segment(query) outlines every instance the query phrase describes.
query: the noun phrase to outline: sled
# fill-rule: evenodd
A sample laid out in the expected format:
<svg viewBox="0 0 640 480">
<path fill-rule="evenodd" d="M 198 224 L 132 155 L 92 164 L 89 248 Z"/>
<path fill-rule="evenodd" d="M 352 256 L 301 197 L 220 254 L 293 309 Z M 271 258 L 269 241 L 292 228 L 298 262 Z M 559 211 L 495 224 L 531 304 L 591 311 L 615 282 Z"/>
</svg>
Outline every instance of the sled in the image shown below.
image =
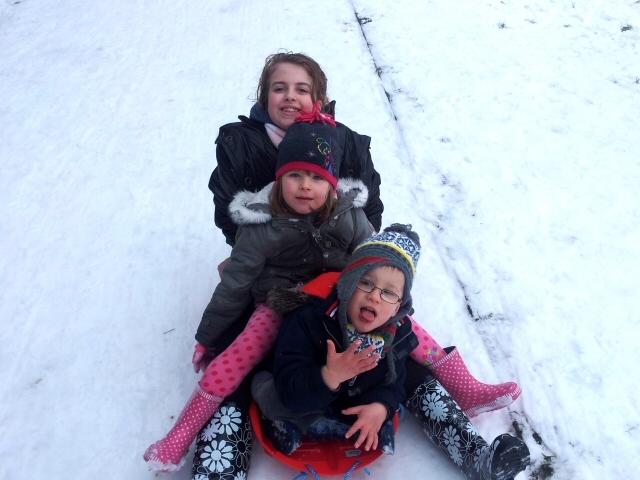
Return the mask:
<svg viewBox="0 0 640 480">
<path fill-rule="evenodd" d="M 286 455 L 276 450 L 270 438 L 263 432 L 261 420 L 261 413 L 257 404 L 253 401 L 250 407 L 250 417 L 255 435 L 267 454 L 284 464 L 300 471 L 308 471 L 315 472 L 320 475 L 331 476 L 342 476 L 355 470 L 361 469 L 372 463 L 383 454 L 380 449 L 366 451 L 360 448 L 354 448 L 354 440 L 310 441 L 303 437 L 302 445 L 290 455 Z M 396 411 L 394 418 L 394 432 L 398 431 L 399 415 Z"/>
</svg>

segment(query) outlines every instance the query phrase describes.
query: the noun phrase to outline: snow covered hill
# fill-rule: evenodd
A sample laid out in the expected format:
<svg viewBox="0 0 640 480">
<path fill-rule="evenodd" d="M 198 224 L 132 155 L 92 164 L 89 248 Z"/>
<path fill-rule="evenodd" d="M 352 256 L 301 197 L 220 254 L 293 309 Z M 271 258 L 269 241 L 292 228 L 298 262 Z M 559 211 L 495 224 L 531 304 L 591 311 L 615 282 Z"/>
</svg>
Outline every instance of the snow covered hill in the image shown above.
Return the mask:
<svg viewBox="0 0 640 480">
<path fill-rule="evenodd" d="M 640 268 L 640 200 L 636 189 L 640 179 L 640 3 L 633 0 L 594 1 L 558 0 L 469 2 L 460 0 L 396 1 L 273 1 L 109 2 L 12 0 L 0 2 L 0 425 L 0 479 L 152 479 L 141 458 L 144 449 L 170 427 L 197 379 L 190 366 L 194 330 L 218 280 L 216 266 L 230 252 L 214 223 L 208 178 L 215 165 L 215 141 L 218 127 L 249 111 L 264 58 L 280 48 L 308 53 L 324 67 L 340 121 L 373 138 L 372 155 L 383 180 L 384 223 L 409 222 L 421 234 L 424 248 L 415 284 L 417 317 L 443 344 L 457 344 L 474 374 L 488 382 L 518 380 L 525 393 L 511 408 L 479 417 L 474 423 L 486 438 L 518 428 L 532 451 L 533 466 L 518 478 L 567 480 L 633 478 L 640 469 L 640 406 L 635 393 L 640 376 L 634 365 L 638 328 L 636 276 Z M 395 455 L 371 466 L 371 479 L 436 477 L 442 480 L 461 480 L 462 476 L 427 440 L 416 423 L 407 418 L 402 422 Z M 249 479 L 294 478 L 298 473 L 275 462 L 256 445 Z M 188 467 L 171 478 L 190 479 Z"/>
</svg>

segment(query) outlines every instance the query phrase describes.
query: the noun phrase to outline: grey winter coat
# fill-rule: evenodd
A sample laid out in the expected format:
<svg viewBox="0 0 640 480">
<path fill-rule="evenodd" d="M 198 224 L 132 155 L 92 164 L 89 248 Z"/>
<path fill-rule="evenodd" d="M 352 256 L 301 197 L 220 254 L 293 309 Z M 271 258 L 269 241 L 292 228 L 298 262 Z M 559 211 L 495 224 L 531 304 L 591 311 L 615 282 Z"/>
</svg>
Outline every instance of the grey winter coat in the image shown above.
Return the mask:
<svg viewBox="0 0 640 480">
<path fill-rule="evenodd" d="M 269 206 L 269 196 L 273 187 L 273 182 L 258 192 L 239 192 L 229 206 L 231 217 L 239 226 L 231 256 L 231 262 L 225 267 L 224 274 L 205 310 L 195 338 L 202 345 L 209 348 L 224 331 L 239 318 L 250 303 L 264 302 L 269 291 L 278 286 L 295 286 L 306 282 L 325 271 L 339 271 L 346 266 L 355 247 L 372 234 L 373 230 L 362 208 L 367 202 L 367 187 L 359 180 L 341 179 L 337 185 L 338 203 L 334 214 L 318 228 L 312 224 L 313 216 L 272 215 Z"/>
</svg>

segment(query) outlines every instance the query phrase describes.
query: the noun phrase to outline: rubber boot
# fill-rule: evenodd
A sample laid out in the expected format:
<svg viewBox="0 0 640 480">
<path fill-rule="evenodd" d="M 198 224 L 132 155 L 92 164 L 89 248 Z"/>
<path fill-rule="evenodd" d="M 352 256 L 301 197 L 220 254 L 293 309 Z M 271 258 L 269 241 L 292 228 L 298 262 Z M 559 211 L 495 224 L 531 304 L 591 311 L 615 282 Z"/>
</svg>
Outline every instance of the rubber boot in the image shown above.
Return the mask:
<svg viewBox="0 0 640 480">
<path fill-rule="evenodd" d="M 476 432 L 468 418 L 439 382 L 435 379 L 431 379 L 417 387 L 407 402 L 407 410 L 419 420 L 424 431 L 435 445 L 443 451 L 470 480 L 510 480 L 525 469 L 529 463 L 529 450 L 524 442 L 513 435 L 505 434 L 498 436 L 490 445 Z"/>
<path fill-rule="evenodd" d="M 354 423 L 343 415 L 338 415 L 329 408 L 323 416 L 311 425 L 306 432 L 306 438 L 310 441 L 333 441 L 337 440 L 341 441 L 345 440 L 345 435 Z M 394 422 L 393 417 L 383 424 L 378 434 L 378 448 L 386 455 L 393 455 L 395 451 L 395 433 Z M 354 441 L 359 437 L 357 432 L 350 440 Z"/>
<path fill-rule="evenodd" d="M 471 418 L 483 413 L 506 407 L 515 401 L 521 394 L 521 389 L 515 382 L 508 382 L 496 385 L 491 385 L 480 382 L 469 372 L 456 347 L 448 347 L 444 349 L 446 355 L 428 367 L 439 382 L 443 385 L 446 390 L 457 402 L 466 415 Z"/>
<path fill-rule="evenodd" d="M 275 449 L 286 455 L 290 455 L 302 445 L 302 432 L 298 426 L 287 420 L 270 420 L 262 415 L 262 426 L 266 436 L 270 438 Z"/>
<path fill-rule="evenodd" d="M 199 384 L 184 408 L 175 425 L 164 438 L 150 446 L 143 455 L 144 460 L 148 463 L 150 469 L 167 473 L 180 469 L 184 463 L 186 455 L 198 432 L 217 409 L 223 399 L 206 393 Z"/>
<path fill-rule="evenodd" d="M 235 401 L 225 401 L 207 424 L 197 435 L 192 474 L 193 480 L 207 479 L 212 480 L 247 478 L 247 473 L 250 467 L 252 451 L 252 434 L 248 408 L 241 407 Z"/>
<path fill-rule="evenodd" d="M 436 446 L 446 454 L 470 480 L 511 480 L 529 465 L 529 449 L 522 440 L 512 435 L 504 434 L 497 437 L 490 445 L 476 432 L 469 419 L 444 388 L 435 378 L 430 378 L 418 386 L 413 392 L 406 404 L 407 410 L 419 420 L 425 432 Z"/>
</svg>

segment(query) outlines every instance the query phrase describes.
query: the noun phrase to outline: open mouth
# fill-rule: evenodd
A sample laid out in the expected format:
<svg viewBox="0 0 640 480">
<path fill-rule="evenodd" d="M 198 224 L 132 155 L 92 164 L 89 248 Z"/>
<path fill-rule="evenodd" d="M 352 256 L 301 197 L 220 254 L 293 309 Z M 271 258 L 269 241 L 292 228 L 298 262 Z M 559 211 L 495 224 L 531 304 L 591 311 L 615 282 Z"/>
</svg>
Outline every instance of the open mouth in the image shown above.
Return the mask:
<svg viewBox="0 0 640 480">
<path fill-rule="evenodd" d="M 377 314 L 374 310 L 366 307 L 364 307 L 360 309 L 360 315 L 364 322 L 373 322 L 375 319 Z"/>
</svg>

